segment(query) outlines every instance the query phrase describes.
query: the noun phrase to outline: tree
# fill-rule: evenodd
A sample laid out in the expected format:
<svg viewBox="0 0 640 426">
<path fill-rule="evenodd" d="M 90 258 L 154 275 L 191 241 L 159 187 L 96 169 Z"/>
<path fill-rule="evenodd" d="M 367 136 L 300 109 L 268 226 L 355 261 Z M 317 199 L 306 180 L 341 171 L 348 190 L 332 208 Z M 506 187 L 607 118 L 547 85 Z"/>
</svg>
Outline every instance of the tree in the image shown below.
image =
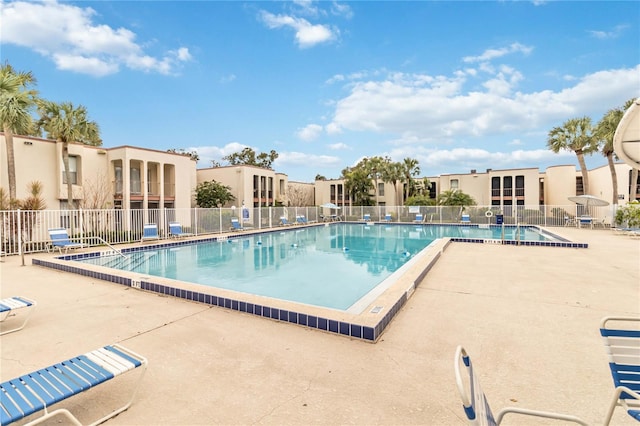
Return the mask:
<svg viewBox="0 0 640 426">
<path fill-rule="evenodd" d="M 167 152 L 174 153 L 190 157 L 191 159 L 195 161 L 199 161 L 199 155 L 196 150 L 192 151 L 186 151 L 185 149 L 181 148 L 177 149 L 173 148 L 172 149 L 168 149 Z"/>
<path fill-rule="evenodd" d="M 99 127 L 97 123 L 89 120 L 86 108 L 80 104 L 76 109 L 71 102 L 64 102 L 59 104 L 51 101 L 41 101 L 38 106 L 40 117 L 38 124 L 38 129 L 44 129 L 47 133 L 47 137 L 63 143 L 62 152 L 62 157 L 64 168 L 67 187 L 68 201 L 68 207 L 74 206 L 71 173 L 69 167 L 69 143 L 77 142 L 88 145 L 97 146 L 103 145 L 100 136 Z"/>
<path fill-rule="evenodd" d="M 324 176 L 319 174 L 317 174 L 315 178 L 315 181 L 325 181 L 328 179 Z"/>
<path fill-rule="evenodd" d="M 435 205 L 435 200 L 431 199 L 427 196 L 423 195 L 419 195 L 417 196 L 413 196 L 408 198 L 405 203 L 406 206 L 430 206 Z"/>
<path fill-rule="evenodd" d="M 33 130 L 33 124 L 30 111 L 35 104 L 36 91 L 28 88 L 37 82 L 31 72 L 17 72 L 7 63 L 0 68 L 0 119 L 5 136 L 9 190 L 9 200 L 16 200 L 16 187 L 15 158 L 13 140 L 13 134 L 31 134 Z"/>
<path fill-rule="evenodd" d="M 312 205 L 313 201 L 313 188 L 307 188 L 303 185 L 289 183 L 287 187 L 287 194 L 290 207 L 291 206 L 308 206 Z"/>
<path fill-rule="evenodd" d="M 272 164 L 279 156 L 277 152 L 273 150 L 268 153 L 261 153 L 257 155 L 255 151 L 252 148 L 246 147 L 240 152 L 231 154 L 222 158 L 223 160 L 228 161 L 230 165 L 251 165 L 272 170 Z"/>
<path fill-rule="evenodd" d="M 408 158 L 404 158 L 403 163 L 404 183 L 406 183 L 406 191 L 404 192 L 403 199 L 405 200 L 409 197 L 415 195 L 416 187 L 415 183 L 413 178 L 420 174 L 420 170 L 419 163 L 416 159 Z"/>
<path fill-rule="evenodd" d="M 402 163 L 396 162 L 391 162 L 386 167 L 383 172 L 383 180 L 393 184 L 394 192 L 394 205 L 401 205 L 401 203 L 398 203 L 398 198 L 397 183 L 402 181 L 404 178 L 404 171 Z"/>
<path fill-rule="evenodd" d="M 196 198 L 196 206 L 203 208 L 211 208 L 222 207 L 228 202 L 235 200 L 235 198 L 231 193 L 231 188 L 213 180 L 199 183 L 195 188 Z"/>
<path fill-rule="evenodd" d="M 596 140 L 600 147 L 601 152 L 607 159 L 612 179 L 613 196 L 611 201 L 614 205 L 618 203 L 618 194 L 617 175 L 614 160 L 614 152 L 613 141 L 616 130 L 626 110 L 634 103 L 634 98 L 627 101 L 622 109 L 618 108 L 608 111 L 596 126 L 594 133 Z"/>
<path fill-rule="evenodd" d="M 345 182 L 345 189 L 349 194 L 353 206 L 368 206 L 372 205 L 370 194 L 370 192 L 373 186 L 369 172 L 364 167 L 358 166 L 351 168 L 346 168 L 342 170 L 342 176 Z"/>
<path fill-rule="evenodd" d="M 373 179 L 375 183 L 374 187 L 375 201 L 375 205 L 378 206 L 379 202 L 378 196 L 379 194 L 379 188 L 378 184 L 379 180 L 383 178 L 385 171 L 391 160 L 387 157 L 383 158 L 378 156 L 374 156 L 376 157 L 366 158 L 360 161 L 359 166 L 363 169 L 368 173 L 370 179 Z"/>
<path fill-rule="evenodd" d="M 555 127 L 548 133 L 547 147 L 557 154 L 560 150 L 567 150 L 575 152 L 580 166 L 583 180 L 583 187 L 585 195 L 589 193 L 588 176 L 588 172 L 584 158 L 585 153 L 589 155 L 597 150 L 597 144 L 592 132 L 591 118 L 587 117 L 570 119 L 564 122 L 562 127 Z"/>
<path fill-rule="evenodd" d="M 469 195 L 459 190 L 454 189 L 445 191 L 438 195 L 437 200 L 437 205 L 446 206 L 469 206 L 476 205 L 475 200 Z"/>
</svg>

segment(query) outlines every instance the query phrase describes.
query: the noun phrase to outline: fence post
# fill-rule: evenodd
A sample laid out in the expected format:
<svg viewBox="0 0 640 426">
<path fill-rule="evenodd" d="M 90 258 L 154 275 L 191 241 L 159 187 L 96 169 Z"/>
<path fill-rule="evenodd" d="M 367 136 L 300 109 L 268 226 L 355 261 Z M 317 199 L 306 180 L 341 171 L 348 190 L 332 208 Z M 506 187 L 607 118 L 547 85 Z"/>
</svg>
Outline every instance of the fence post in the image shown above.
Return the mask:
<svg viewBox="0 0 640 426">
<path fill-rule="evenodd" d="M 80 242 L 82 243 L 84 240 L 83 235 L 84 235 L 83 216 L 83 212 L 82 208 L 79 208 L 79 213 L 78 211 L 79 217 L 80 236 Z"/>
</svg>

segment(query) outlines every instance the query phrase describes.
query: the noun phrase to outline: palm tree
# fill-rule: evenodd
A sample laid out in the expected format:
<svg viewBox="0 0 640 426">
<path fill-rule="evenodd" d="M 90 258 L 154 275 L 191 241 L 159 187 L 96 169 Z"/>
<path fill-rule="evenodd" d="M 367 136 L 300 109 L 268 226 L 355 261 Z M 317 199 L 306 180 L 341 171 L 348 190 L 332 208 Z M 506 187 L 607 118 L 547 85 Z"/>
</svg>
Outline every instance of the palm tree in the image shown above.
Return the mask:
<svg viewBox="0 0 640 426">
<path fill-rule="evenodd" d="M 9 190 L 9 200 L 16 200 L 16 185 L 15 159 L 13 141 L 13 134 L 32 134 L 33 126 L 30 110 L 35 104 L 36 91 L 28 88 L 36 81 L 31 72 L 17 72 L 7 63 L 0 68 L 0 119 L 5 136 Z"/>
<path fill-rule="evenodd" d="M 44 129 L 47 133 L 47 137 L 63 143 L 62 152 L 62 157 L 66 179 L 68 199 L 68 205 L 70 208 L 74 205 L 73 200 L 72 183 L 71 174 L 69 167 L 69 156 L 68 147 L 70 142 L 76 142 L 99 147 L 102 143 L 99 132 L 99 128 L 97 123 L 88 119 L 86 107 L 79 105 L 76 109 L 71 102 L 64 102 L 59 104 L 49 101 L 42 101 L 38 106 L 40 117 L 38 124 L 39 129 Z"/>
<path fill-rule="evenodd" d="M 387 164 L 390 163 L 390 159 L 377 156 L 369 158 L 364 158 L 359 164 L 368 172 L 369 178 L 374 180 L 375 184 L 374 190 L 375 198 L 375 205 L 378 206 L 379 204 L 379 200 L 378 196 L 379 192 L 378 182 L 382 177 Z"/>
<path fill-rule="evenodd" d="M 405 158 L 403 161 L 404 183 L 408 184 L 407 185 L 407 189 L 404 194 L 403 201 L 406 201 L 407 198 L 414 195 L 415 189 L 415 183 L 413 179 L 416 176 L 420 174 L 420 169 L 419 165 L 418 160 L 410 158 Z"/>
<path fill-rule="evenodd" d="M 613 196 L 612 200 L 612 204 L 617 204 L 618 200 L 618 194 L 617 175 L 614 160 L 614 152 L 613 141 L 616 130 L 626 110 L 634 103 L 634 98 L 627 101 L 622 109 L 617 108 L 608 111 L 596 126 L 594 136 L 601 147 L 601 152 L 607 159 L 612 179 Z"/>
<path fill-rule="evenodd" d="M 585 194 L 589 194 L 588 174 L 584 157 L 585 154 L 590 154 L 597 150 L 597 144 L 592 134 L 591 118 L 586 117 L 569 119 L 563 123 L 562 127 L 555 127 L 548 133 L 547 147 L 557 154 L 560 150 L 569 150 L 575 152 L 580 166 L 583 180 L 583 189 Z"/>
<path fill-rule="evenodd" d="M 393 184 L 394 192 L 394 202 L 396 205 L 400 205 L 398 202 L 398 196 L 397 185 L 398 181 L 402 181 L 404 174 L 402 163 L 397 162 L 393 162 L 388 164 L 384 171 L 383 176 L 383 180 Z"/>
</svg>

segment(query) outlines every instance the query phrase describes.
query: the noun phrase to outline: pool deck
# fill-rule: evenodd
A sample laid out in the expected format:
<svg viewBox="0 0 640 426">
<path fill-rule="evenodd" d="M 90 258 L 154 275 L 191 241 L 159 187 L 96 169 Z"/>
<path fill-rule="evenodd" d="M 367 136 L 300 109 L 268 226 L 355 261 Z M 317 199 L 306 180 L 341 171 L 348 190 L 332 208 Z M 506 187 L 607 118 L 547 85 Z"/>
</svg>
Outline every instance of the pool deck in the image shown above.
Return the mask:
<svg viewBox="0 0 640 426">
<path fill-rule="evenodd" d="M 594 425 L 602 423 L 612 390 L 612 383 L 598 327 L 601 318 L 608 315 L 640 315 L 640 240 L 603 230 L 551 228 L 572 241 L 589 243 L 589 249 L 452 243 L 375 344 L 224 309 L 149 293 L 98 280 L 31 265 L 31 256 L 25 256 L 25 267 L 18 256 L 3 258 L 0 264 L 0 297 L 22 295 L 37 300 L 38 306 L 25 329 L 1 337 L 0 381 L 7 380 L 107 344 L 119 343 L 147 357 L 150 365 L 135 401 L 129 410 L 108 421 L 107 425 L 339 425 L 466 425 L 454 381 L 453 364 L 456 346 L 462 344 L 470 355 L 494 411 L 507 405 L 575 414 Z M 97 418 L 117 402 L 119 389 L 110 383 L 56 405 L 69 408 L 84 422 Z M 622 425 L 638 424 L 618 409 L 611 424 Z M 525 424 L 522 417 L 507 417 L 504 424 Z"/>
</svg>

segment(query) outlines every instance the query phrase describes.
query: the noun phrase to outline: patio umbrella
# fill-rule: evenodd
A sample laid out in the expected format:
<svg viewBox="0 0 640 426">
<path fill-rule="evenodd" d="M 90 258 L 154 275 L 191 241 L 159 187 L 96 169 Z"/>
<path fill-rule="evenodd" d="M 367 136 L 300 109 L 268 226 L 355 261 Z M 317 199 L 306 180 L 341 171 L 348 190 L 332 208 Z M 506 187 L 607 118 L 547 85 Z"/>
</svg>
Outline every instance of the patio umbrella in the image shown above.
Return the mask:
<svg viewBox="0 0 640 426">
<path fill-rule="evenodd" d="M 575 196 L 568 197 L 569 200 L 576 203 L 576 204 L 584 206 L 584 211 L 587 215 L 591 215 L 590 214 L 589 208 L 593 206 L 605 206 L 609 205 L 609 202 L 591 195 L 581 195 Z"/>
<path fill-rule="evenodd" d="M 587 208 L 591 206 L 605 206 L 609 205 L 609 202 L 591 195 L 581 195 L 575 196 L 568 197 L 569 200 L 578 204 L 583 205 Z"/>
<path fill-rule="evenodd" d="M 333 203 L 326 203 L 322 205 L 319 207 L 334 209 L 340 209 L 340 207 Z"/>
</svg>

